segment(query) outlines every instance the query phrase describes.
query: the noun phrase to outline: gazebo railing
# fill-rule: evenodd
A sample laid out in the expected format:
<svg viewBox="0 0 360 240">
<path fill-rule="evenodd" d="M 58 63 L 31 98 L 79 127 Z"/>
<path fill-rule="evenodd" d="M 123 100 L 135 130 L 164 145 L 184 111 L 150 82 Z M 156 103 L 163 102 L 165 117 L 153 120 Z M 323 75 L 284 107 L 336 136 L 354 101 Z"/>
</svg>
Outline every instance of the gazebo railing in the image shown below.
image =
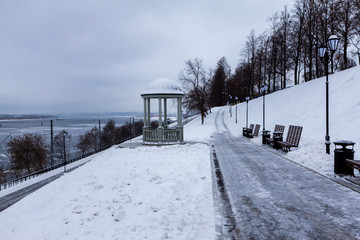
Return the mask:
<svg viewBox="0 0 360 240">
<path fill-rule="evenodd" d="M 180 140 L 180 130 L 176 129 L 164 129 L 163 132 L 163 141 L 166 142 L 179 142 Z"/>
<path fill-rule="evenodd" d="M 180 142 L 183 140 L 181 138 L 183 129 L 182 128 L 170 129 L 156 128 L 158 129 L 145 129 L 144 127 L 143 132 L 143 142 L 145 143 L 160 144 L 175 143 Z"/>
<path fill-rule="evenodd" d="M 149 142 L 153 143 L 154 142 L 158 142 L 159 140 L 158 133 L 157 129 L 143 129 L 143 141 L 145 142 Z"/>
</svg>

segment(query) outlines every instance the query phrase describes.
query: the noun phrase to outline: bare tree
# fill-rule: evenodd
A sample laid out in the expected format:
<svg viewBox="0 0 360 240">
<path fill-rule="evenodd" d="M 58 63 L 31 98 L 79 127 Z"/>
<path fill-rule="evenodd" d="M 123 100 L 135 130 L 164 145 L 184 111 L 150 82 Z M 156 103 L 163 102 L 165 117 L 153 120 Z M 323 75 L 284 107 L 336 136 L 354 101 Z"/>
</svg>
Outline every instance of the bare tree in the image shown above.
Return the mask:
<svg viewBox="0 0 360 240">
<path fill-rule="evenodd" d="M 211 77 L 211 73 L 208 75 L 203 67 L 202 60 L 197 58 L 185 61 L 185 68 L 181 72 L 178 79 L 182 82 L 184 87 L 186 91 L 184 102 L 184 106 L 190 111 L 198 111 L 201 115 L 202 125 L 207 114 L 209 104 L 208 101 L 208 97 Z"/>
<path fill-rule="evenodd" d="M 305 1 L 307 0 L 297 0 L 295 4 L 295 8 L 293 11 L 292 23 L 291 25 L 293 30 L 291 33 L 291 41 L 290 45 L 291 45 L 293 50 L 292 53 L 291 58 L 292 56 L 294 67 L 293 65 L 294 73 L 294 84 L 296 85 L 300 83 L 300 78 L 299 74 L 301 69 L 301 59 L 303 43 L 304 21 L 305 23 Z"/>
<path fill-rule="evenodd" d="M 358 59 L 358 64 L 360 64 L 360 33 L 359 31 L 359 36 L 356 37 L 352 42 L 354 46 L 356 49 L 356 51 L 352 51 L 353 56 L 354 55 L 357 55 Z"/>
<path fill-rule="evenodd" d="M 281 82 L 281 89 L 286 88 L 287 84 L 287 72 L 289 68 L 289 63 L 290 65 L 289 58 L 290 54 L 289 47 L 289 37 L 291 20 L 290 19 L 290 15 L 288 11 L 286 5 L 283 10 L 280 14 L 279 31 L 280 53 L 280 62 L 281 60 L 280 69 L 280 74 L 282 79 Z"/>
<path fill-rule="evenodd" d="M 279 18 L 278 13 L 276 13 L 269 19 L 270 23 L 270 28 L 271 30 L 269 38 L 270 44 L 270 66 L 269 70 L 271 71 L 272 77 L 272 89 L 270 84 L 268 88 L 269 93 L 271 90 L 276 92 L 277 86 L 278 65 L 279 63 L 279 48 L 280 44 L 279 37 Z"/>
<path fill-rule="evenodd" d="M 81 151 L 82 155 L 87 154 L 85 153 L 90 152 L 91 148 L 91 144 L 90 140 L 87 135 L 87 133 L 83 135 L 80 135 L 79 138 L 79 143 L 77 144 L 77 148 Z"/>
<path fill-rule="evenodd" d="M 249 79 L 248 81 L 249 85 L 248 90 L 249 90 L 249 94 L 252 95 L 254 94 L 255 76 L 255 70 L 257 62 L 256 61 L 256 53 L 257 49 L 258 39 L 256 36 L 255 31 L 253 28 L 250 32 L 250 34 L 247 38 L 243 52 L 244 59 L 249 68 L 249 76 L 248 74 Z"/>
<path fill-rule="evenodd" d="M 3 167 L 4 166 L 1 166 L 0 169 L 0 184 L 6 182 L 7 178 L 6 180 L 7 175 L 7 171 L 6 173 Z"/>
<path fill-rule="evenodd" d="M 46 145 L 44 138 L 40 135 L 31 133 L 27 133 L 27 134 L 13 138 L 10 142 L 7 143 L 8 152 L 10 156 L 10 162 L 11 168 L 17 176 L 20 176 L 24 171 L 28 174 L 37 171 L 46 167 L 47 151 L 45 147 Z"/>
<path fill-rule="evenodd" d="M 335 26 L 337 31 L 340 35 L 341 41 L 343 58 L 341 66 L 342 70 L 349 68 L 348 51 L 349 44 L 351 39 L 357 34 L 358 20 L 356 18 L 358 14 L 357 9 L 357 5 L 359 0 L 337 0 L 336 2 L 337 10 L 338 14 L 336 19 L 337 23 Z"/>
<path fill-rule="evenodd" d="M 77 146 L 78 149 L 84 154 L 87 152 L 91 151 L 95 151 L 98 149 L 99 145 L 99 132 L 97 127 L 94 127 L 83 135 L 81 135 L 79 136 L 80 140 Z"/>
<path fill-rule="evenodd" d="M 238 96 L 240 101 L 243 101 L 245 96 L 255 97 L 259 95 L 260 84 L 267 83 L 269 87 L 267 91 L 271 92 L 275 91 L 279 88 L 287 88 L 288 79 L 288 70 L 293 69 L 295 86 L 303 81 L 309 81 L 317 77 L 322 77 L 325 73 L 325 69 L 318 56 L 318 47 L 323 44 L 327 44 L 328 39 L 330 35 L 334 34 L 338 36 L 340 41 L 338 49 L 335 53 L 331 66 L 331 68 L 342 70 L 356 65 L 355 61 L 349 57 L 349 44 L 352 43 L 357 49 L 351 53 L 357 57 L 360 65 L 360 0 L 295 0 L 294 8 L 290 12 L 286 6 L 282 12 L 275 13 L 269 20 L 270 27 L 257 37 L 254 31 L 251 31 L 241 52 L 241 57 L 240 62 L 232 76 L 228 78 L 226 89 L 227 92 L 234 96 Z"/>
<path fill-rule="evenodd" d="M 71 145 L 71 134 L 70 134 L 66 131 L 64 130 L 60 132 L 54 137 L 54 145 L 55 157 L 59 159 L 63 159 L 65 158 L 65 154 L 68 153 Z M 65 141 L 64 143 L 64 139 L 65 137 Z M 65 143 L 65 147 L 64 145 Z"/>
<path fill-rule="evenodd" d="M 115 144 L 115 132 L 116 128 L 115 125 L 115 121 L 111 119 L 110 119 L 103 128 L 103 130 L 101 136 L 101 141 L 104 146 L 110 146 L 114 144 Z"/>
</svg>

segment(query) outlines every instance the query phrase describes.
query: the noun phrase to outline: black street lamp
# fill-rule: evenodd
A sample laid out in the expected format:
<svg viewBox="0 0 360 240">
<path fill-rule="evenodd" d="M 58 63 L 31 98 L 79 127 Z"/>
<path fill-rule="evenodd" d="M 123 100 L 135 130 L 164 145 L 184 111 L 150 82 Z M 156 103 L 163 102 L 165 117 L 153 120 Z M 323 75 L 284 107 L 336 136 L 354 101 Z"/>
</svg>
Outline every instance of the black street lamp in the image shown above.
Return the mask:
<svg viewBox="0 0 360 240">
<path fill-rule="evenodd" d="M 360 46 L 355 47 L 357 48 L 358 60 L 360 66 Z M 360 27 L 359 25 L 357 32 L 359 36 L 358 35 L 359 38 L 357 42 L 357 45 L 359 45 L 360 41 Z"/>
<path fill-rule="evenodd" d="M 230 118 L 232 118 L 232 105 L 233 99 L 231 95 L 228 95 L 228 99 L 229 109 Z"/>
<path fill-rule="evenodd" d="M 237 104 L 238 98 L 236 95 L 235 99 L 236 111 L 236 115 L 235 122 L 237 125 Z"/>
<path fill-rule="evenodd" d="M 265 84 L 266 85 L 262 85 L 260 89 L 261 93 L 263 96 L 263 132 L 265 129 L 265 96 L 268 89 L 267 85 Z"/>
<path fill-rule="evenodd" d="M 266 130 L 265 129 L 265 96 L 268 89 L 268 87 L 265 83 L 264 85 L 262 85 L 260 89 L 261 93 L 263 96 L 263 123 L 262 140 L 262 144 L 266 144 L 266 138 L 269 138 L 270 136 L 270 131 Z"/>
<path fill-rule="evenodd" d="M 250 99 L 250 97 L 245 97 L 246 103 L 247 103 L 246 110 L 246 128 L 248 128 L 248 102 Z"/>
<path fill-rule="evenodd" d="M 326 152 L 328 154 L 330 154 L 330 145 L 331 145 L 329 133 L 329 87 L 328 76 L 329 74 L 328 69 L 330 60 L 332 63 L 332 69 L 333 67 L 333 56 L 338 46 L 339 40 L 337 36 L 333 35 L 329 37 L 328 42 L 328 46 L 331 52 L 331 55 L 329 59 L 329 54 L 325 45 L 320 46 L 318 49 L 318 53 L 325 66 L 326 82 L 326 134 L 325 138 Z"/>
</svg>

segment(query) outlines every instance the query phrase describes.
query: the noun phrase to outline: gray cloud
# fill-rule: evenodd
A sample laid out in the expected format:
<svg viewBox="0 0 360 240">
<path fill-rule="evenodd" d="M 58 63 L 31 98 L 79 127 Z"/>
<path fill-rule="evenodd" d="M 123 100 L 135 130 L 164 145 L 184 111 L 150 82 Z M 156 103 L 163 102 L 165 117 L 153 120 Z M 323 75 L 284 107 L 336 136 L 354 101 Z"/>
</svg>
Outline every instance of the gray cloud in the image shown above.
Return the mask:
<svg viewBox="0 0 360 240">
<path fill-rule="evenodd" d="M 1 77 L 0 100 L 0 113 L 48 113 L 71 112 L 142 111 L 140 93 L 150 81 L 162 77 L 177 79 L 179 73 L 184 66 L 184 60 L 196 57 L 202 58 L 207 66 L 214 66 L 222 56 L 226 56 L 233 69 L 239 60 L 239 53 L 251 29 L 255 29 L 260 33 L 268 26 L 266 19 L 281 9 L 284 4 L 292 4 L 291 0 L 263 1 L 258 0 L 248 1 L 240 0 L 218 1 L 214 0 L 200 1 L 162 1 L 158 0 L 146 1 L 85 0 L 69 1 L 24 0 L 14 1 L 0 0 L 0 69 Z"/>
</svg>

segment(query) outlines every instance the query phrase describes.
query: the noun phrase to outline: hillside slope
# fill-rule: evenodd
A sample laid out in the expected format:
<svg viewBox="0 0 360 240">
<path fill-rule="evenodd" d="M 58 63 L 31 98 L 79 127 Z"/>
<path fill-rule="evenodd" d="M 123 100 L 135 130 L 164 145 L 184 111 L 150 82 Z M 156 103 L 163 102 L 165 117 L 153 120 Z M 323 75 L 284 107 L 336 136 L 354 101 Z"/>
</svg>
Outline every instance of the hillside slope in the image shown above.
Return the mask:
<svg viewBox="0 0 360 240">
<path fill-rule="evenodd" d="M 334 144 L 331 145 L 331 155 L 325 154 L 326 106 L 325 76 L 287 89 L 270 94 L 265 96 L 266 116 L 266 129 L 273 131 L 275 124 L 281 124 L 286 126 L 285 131 L 285 137 L 288 130 L 288 125 L 298 125 L 303 126 L 303 131 L 300 142 L 299 148 L 295 148 L 286 155 L 296 161 L 322 173 L 333 175 L 333 156 Z M 329 108 L 330 116 L 329 120 L 330 124 L 329 133 L 332 142 L 338 140 L 349 140 L 355 142 L 355 158 L 360 158 L 360 136 L 359 132 L 360 114 L 360 66 L 334 74 L 329 76 Z M 226 120 L 232 132 L 236 137 L 241 135 L 242 127 L 246 125 L 246 103 L 242 103 L 237 105 L 238 115 L 238 124 L 235 124 L 235 107 L 232 107 L 233 117 L 230 119 L 230 114 L 226 114 Z M 262 130 L 263 116 L 263 98 L 261 97 L 249 101 L 249 123 L 260 124 Z M 251 141 L 261 144 L 260 137 Z"/>
</svg>

